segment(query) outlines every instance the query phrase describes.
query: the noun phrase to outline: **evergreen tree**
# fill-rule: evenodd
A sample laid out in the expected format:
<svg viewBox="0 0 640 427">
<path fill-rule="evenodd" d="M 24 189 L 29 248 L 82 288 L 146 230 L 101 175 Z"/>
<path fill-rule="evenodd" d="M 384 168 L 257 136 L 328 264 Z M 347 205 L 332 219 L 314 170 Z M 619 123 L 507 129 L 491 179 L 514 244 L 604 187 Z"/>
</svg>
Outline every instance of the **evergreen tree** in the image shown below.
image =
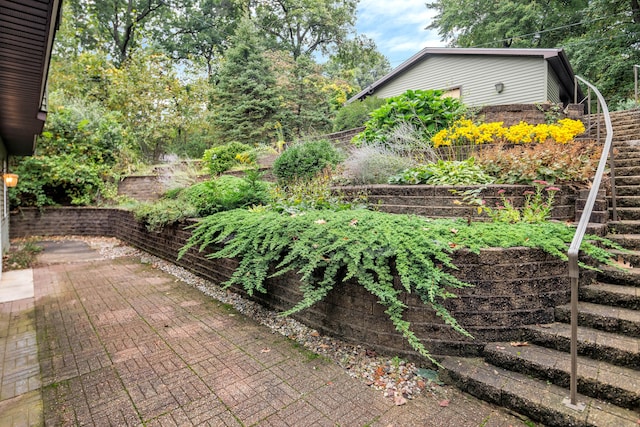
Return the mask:
<svg viewBox="0 0 640 427">
<path fill-rule="evenodd" d="M 250 144 L 267 143 L 272 140 L 280 104 L 276 88 L 276 80 L 267 58 L 263 55 L 261 46 L 254 27 L 249 19 L 244 18 L 239 25 L 217 76 L 218 80 L 214 90 L 213 98 L 214 124 L 217 145 L 234 141 Z"/>
</svg>

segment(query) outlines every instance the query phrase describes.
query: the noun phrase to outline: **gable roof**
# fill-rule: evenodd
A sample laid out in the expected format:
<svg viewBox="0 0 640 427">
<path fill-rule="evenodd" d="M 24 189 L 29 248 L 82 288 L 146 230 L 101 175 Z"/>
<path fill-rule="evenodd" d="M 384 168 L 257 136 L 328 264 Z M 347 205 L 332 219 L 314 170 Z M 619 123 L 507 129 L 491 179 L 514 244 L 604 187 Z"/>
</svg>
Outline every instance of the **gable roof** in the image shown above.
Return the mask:
<svg viewBox="0 0 640 427">
<path fill-rule="evenodd" d="M 46 85 L 52 47 L 60 16 L 61 0 L 0 0 L 0 137 L 10 155 L 32 155 L 35 148 L 35 136 L 41 132 L 46 118 L 46 108 L 42 105 L 46 94 Z"/>
<path fill-rule="evenodd" d="M 537 57 L 545 59 L 553 69 L 557 76 L 563 89 L 573 98 L 575 90 L 573 70 L 563 49 L 522 49 L 500 48 L 432 48 L 426 47 L 377 81 L 367 87 L 346 102 L 349 103 L 355 100 L 364 98 L 375 93 L 376 90 L 407 71 L 417 64 L 422 62 L 435 55 L 464 55 L 471 56 L 475 55 L 492 56 L 523 57 Z M 580 87 L 578 87 L 578 97 L 580 101 L 583 96 Z"/>
</svg>

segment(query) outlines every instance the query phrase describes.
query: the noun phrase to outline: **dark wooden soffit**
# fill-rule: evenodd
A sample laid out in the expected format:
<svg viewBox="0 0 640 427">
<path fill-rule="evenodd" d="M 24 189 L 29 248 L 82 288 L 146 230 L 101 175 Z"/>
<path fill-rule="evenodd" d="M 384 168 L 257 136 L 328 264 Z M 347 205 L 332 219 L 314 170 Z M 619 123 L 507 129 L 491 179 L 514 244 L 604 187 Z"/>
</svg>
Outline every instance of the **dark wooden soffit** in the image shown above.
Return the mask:
<svg viewBox="0 0 640 427">
<path fill-rule="evenodd" d="M 61 0 L 0 0 L 0 137 L 4 143 L 9 154 L 20 156 L 33 154 L 35 147 L 35 136 L 41 132 L 46 118 L 46 108 L 42 105 L 45 94 L 52 45 L 60 14 Z"/>
</svg>

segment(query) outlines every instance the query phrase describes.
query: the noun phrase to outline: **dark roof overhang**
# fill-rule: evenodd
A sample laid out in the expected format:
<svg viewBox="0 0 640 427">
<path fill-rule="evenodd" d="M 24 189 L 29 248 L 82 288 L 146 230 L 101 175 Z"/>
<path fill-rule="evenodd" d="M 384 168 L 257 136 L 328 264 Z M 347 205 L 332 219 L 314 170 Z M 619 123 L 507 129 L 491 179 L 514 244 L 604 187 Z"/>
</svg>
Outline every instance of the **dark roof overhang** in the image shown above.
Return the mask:
<svg viewBox="0 0 640 427">
<path fill-rule="evenodd" d="M 468 55 L 510 56 L 542 57 L 549 63 L 560 81 L 561 92 L 573 103 L 575 89 L 574 82 L 574 74 L 567 57 L 563 49 L 523 49 L 501 48 L 428 48 L 422 50 L 413 56 L 386 75 L 351 98 L 346 102 L 349 103 L 358 99 L 362 99 L 375 93 L 376 89 L 382 86 L 410 69 L 418 63 L 423 61 L 432 56 L 439 55 Z M 578 101 L 582 100 L 584 96 L 579 86 L 578 89 Z"/>
<path fill-rule="evenodd" d="M 47 79 L 54 36 L 59 22 L 62 0 L 0 0 L 0 137 L 10 155 L 32 155 L 35 148 L 35 136 L 41 132 L 46 118 L 46 107 L 45 103 Z"/>
</svg>

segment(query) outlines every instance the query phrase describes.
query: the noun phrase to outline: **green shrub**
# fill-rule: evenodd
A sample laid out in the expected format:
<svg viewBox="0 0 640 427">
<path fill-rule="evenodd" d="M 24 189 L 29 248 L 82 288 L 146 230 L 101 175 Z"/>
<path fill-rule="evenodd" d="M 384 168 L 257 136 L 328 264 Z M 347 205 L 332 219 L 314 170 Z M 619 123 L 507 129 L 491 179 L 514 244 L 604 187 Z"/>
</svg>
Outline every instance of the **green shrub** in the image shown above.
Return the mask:
<svg viewBox="0 0 640 427">
<path fill-rule="evenodd" d="M 134 214 L 139 221 L 146 223 L 148 229 L 154 231 L 160 229 L 166 225 L 190 218 L 207 216 L 217 212 L 269 203 L 271 199 L 269 183 L 260 180 L 259 172 L 249 170 L 245 178 L 223 175 L 214 180 L 199 183 L 183 189 L 173 189 L 157 202 L 140 204 L 134 208 Z"/>
<path fill-rule="evenodd" d="M 336 132 L 352 129 L 364 126 L 365 122 L 370 119 L 370 113 L 380 107 L 385 103 L 384 99 L 371 96 L 361 101 L 355 101 L 342 107 L 337 113 L 333 123 L 333 131 Z"/>
<path fill-rule="evenodd" d="M 209 169 L 211 176 L 217 176 L 224 172 L 241 163 L 250 163 L 255 162 L 255 154 L 252 153 L 252 147 L 246 144 L 235 142 L 210 148 L 204 152 L 202 160 L 204 164 Z"/>
<path fill-rule="evenodd" d="M 144 223 L 149 231 L 160 231 L 164 226 L 178 222 L 188 218 L 192 218 L 197 216 L 197 212 L 194 206 L 186 203 L 182 200 L 177 199 L 162 199 L 158 201 L 141 203 L 135 206 L 133 210 L 134 216 L 136 220 Z"/>
<path fill-rule="evenodd" d="M 104 199 L 114 197 L 117 191 L 114 183 L 104 179 L 110 172 L 110 168 L 104 164 L 87 161 L 75 154 L 71 153 L 62 155 L 24 157 L 11 169 L 21 177 L 18 186 L 9 190 L 10 203 L 12 207 L 40 207 L 56 205 L 88 205 Z"/>
<path fill-rule="evenodd" d="M 344 157 L 337 148 L 327 140 L 318 140 L 299 143 L 285 150 L 275 161 L 273 167 L 273 172 L 280 182 L 284 183 L 298 179 L 310 179 L 327 167 L 337 165 Z"/>
<path fill-rule="evenodd" d="M 358 145 L 362 144 L 381 143 L 386 143 L 389 135 L 396 127 L 403 123 L 408 123 L 420 131 L 425 145 L 428 145 L 431 137 L 440 130 L 448 127 L 456 120 L 462 116 L 465 110 L 464 105 L 457 99 L 449 97 L 442 97 L 444 91 L 434 90 L 409 90 L 401 95 L 387 99 L 385 104 L 370 113 L 371 117 L 365 124 L 365 130 L 354 138 L 354 142 Z"/>
<path fill-rule="evenodd" d="M 212 213 L 255 205 L 268 203 L 270 199 L 269 194 L 269 184 L 263 181 L 257 179 L 245 178 L 241 178 L 233 176 L 223 175 L 212 181 L 197 184 L 184 190 L 182 198 L 185 202 L 194 206 L 199 217 L 210 215 Z"/>
<path fill-rule="evenodd" d="M 455 289 L 469 286 L 445 270 L 455 270 L 450 253 L 465 247 L 477 254 L 482 248 L 523 246 L 541 249 L 564 260 L 575 230 L 561 223 L 527 224 L 477 223 L 469 224 L 463 220 L 430 220 L 416 216 L 396 215 L 364 210 L 336 211 L 309 211 L 302 215 L 283 215 L 272 211 L 252 212 L 244 210 L 234 210 L 213 215 L 202 220 L 194 230 L 187 244 L 179 252 L 182 257 L 191 246 L 203 249 L 213 246 L 212 258 L 238 258 L 239 265 L 225 286 L 237 285 L 244 288 L 249 295 L 259 292 L 266 293 L 265 279 L 294 271 L 299 274 L 303 300 L 282 315 L 291 314 L 307 308 L 326 297 L 329 291 L 352 279 L 376 297 L 397 329 L 417 352 L 433 361 L 431 355 L 411 329 L 411 324 L 402 317 L 405 308 L 401 292 L 410 292 L 419 296 L 424 304 L 431 309 L 456 331 L 468 335 L 442 304 L 447 299 L 453 297 Z M 612 263 L 611 255 L 591 241 L 607 241 L 591 236 L 582 245 L 583 252 L 599 261 Z M 392 264 L 400 280 L 398 285 L 394 280 Z"/>
<path fill-rule="evenodd" d="M 464 161 L 446 161 L 440 160 L 436 163 L 432 163 L 411 168 L 404 171 L 400 174 L 390 178 L 388 183 L 395 184 L 418 184 L 441 185 L 472 185 L 489 184 L 493 182 L 494 178 L 486 174 L 481 167 L 475 164 L 474 158 L 470 158 Z"/>
</svg>

